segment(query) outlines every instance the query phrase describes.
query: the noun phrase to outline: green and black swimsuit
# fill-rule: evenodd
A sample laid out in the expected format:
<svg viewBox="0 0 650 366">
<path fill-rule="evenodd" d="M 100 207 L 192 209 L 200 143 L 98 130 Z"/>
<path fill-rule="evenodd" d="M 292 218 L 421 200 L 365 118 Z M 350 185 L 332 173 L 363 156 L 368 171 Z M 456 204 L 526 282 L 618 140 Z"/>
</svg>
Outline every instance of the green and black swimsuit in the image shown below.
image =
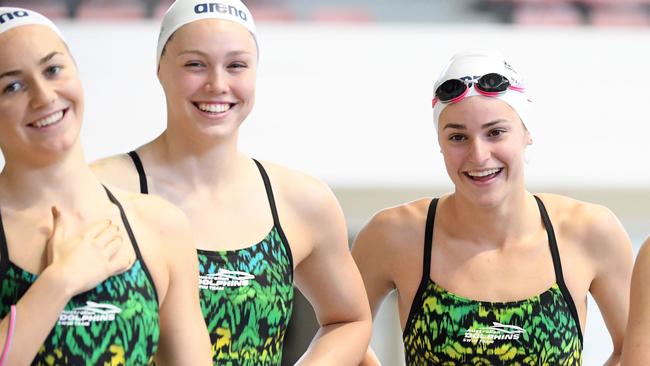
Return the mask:
<svg viewBox="0 0 650 366">
<path fill-rule="evenodd" d="M 535 196 L 547 234 L 555 271 L 556 281 L 545 293 L 521 301 L 503 302 L 477 301 L 458 296 L 445 290 L 429 278 L 434 220 L 438 199 L 434 199 L 430 204 L 426 223 L 422 280 L 415 296 L 403 334 L 406 361 L 407 365 L 447 365 L 481 365 L 572 366 L 581 365 L 583 340 L 576 307 L 564 281 L 559 253 L 553 228 L 542 201 Z"/>
<path fill-rule="evenodd" d="M 32 363 L 37 366 L 64 365 L 92 365 L 139 366 L 151 364 L 158 346 L 159 328 L 158 298 L 153 281 L 139 250 L 138 246 L 122 206 L 107 189 L 108 198 L 119 208 L 123 223 L 136 254 L 136 261 L 130 269 L 123 273 L 108 278 L 92 290 L 76 295 L 67 303 Z M 8 313 L 11 305 L 16 304 L 36 280 L 37 276 L 19 267 L 11 261 L 4 229 L 0 216 L 0 317 L 5 317 Z M 37 317 L 29 321 L 38 321 Z"/>
<path fill-rule="evenodd" d="M 214 365 L 225 366 L 254 366 L 281 365 L 283 343 L 293 307 L 293 261 L 289 245 L 280 223 L 270 182 L 267 174 L 262 165 L 255 161 L 264 183 L 273 219 L 274 225 L 266 237 L 260 242 L 244 249 L 224 251 L 198 250 L 200 282 L 199 287 L 201 307 L 211 340 Z M 139 174 L 141 193 L 148 193 L 148 186 L 143 166 L 136 152 L 129 152 Z"/>
</svg>

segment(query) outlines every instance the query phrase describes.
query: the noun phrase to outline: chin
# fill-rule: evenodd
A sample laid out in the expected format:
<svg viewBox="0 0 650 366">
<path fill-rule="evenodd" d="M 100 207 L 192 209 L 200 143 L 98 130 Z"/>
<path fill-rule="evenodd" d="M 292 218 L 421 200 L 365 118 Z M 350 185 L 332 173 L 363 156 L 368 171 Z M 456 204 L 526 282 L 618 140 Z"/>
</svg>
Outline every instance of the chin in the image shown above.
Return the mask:
<svg viewBox="0 0 650 366">
<path fill-rule="evenodd" d="M 69 131 L 60 138 L 45 144 L 40 150 L 44 153 L 54 156 L 57 155 L 62 155 L 74 149 L 74 147 L 79 143 L 78 139 L 79 135 L 78 131 Z"/>
<path fill-rule="evenodd" d="M 205 136 L 210 138 L 221 139 L 227 138 L 236 134 L 237 128 L 231 124 L 217 124 L 215 125 L 205 125 L 199 126 L 200 133 Z"/>
<path fill-rule="evenodd" d="M 505 196 L 502 192 L 494 190 L 496 191 L 470 192 L 465 192 L 463 195 L 466 200 L 470 203 L 480 208 L 487 209 L 497 207 L 504 202 Z"/>
</svg>

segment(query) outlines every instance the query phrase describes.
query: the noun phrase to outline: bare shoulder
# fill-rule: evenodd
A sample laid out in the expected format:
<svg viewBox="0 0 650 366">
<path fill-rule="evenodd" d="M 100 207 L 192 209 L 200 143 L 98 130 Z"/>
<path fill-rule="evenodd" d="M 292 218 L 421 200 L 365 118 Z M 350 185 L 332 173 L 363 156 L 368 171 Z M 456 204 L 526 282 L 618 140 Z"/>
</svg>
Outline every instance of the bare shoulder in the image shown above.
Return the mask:
<svg viewBox="0 0 650 366">
<path fill-rule="evenodd" d="M 416 248 L 422 250 L 422 242 L 426 219 L 431 198 L 423 198 L 417 200 L 381 210 L 373 216 L 360 232 L 354 245 L 370 245 L 377 249 L 385 250 L 390 253 L 409 253 Z"/>
<path fill-rule="evenodd" d="M 157 196 L 137 193 L 124 190 L 115 187 L 107 186 L 123 207 L 128 220 L 137 241 L 138 247 L 147 265 L 157 289 L 161 304 L 165 303 L 171 288 L 191 277 L 193 281 L 199 277 L 192 275 L 198 271 L 195 241 L 188 220 L 179 208 Z"/>
<path fill-rule="evenodd" d="M 602 235 L 607 233 L 620 227 L 620 222 L 613 212 L 606 207 L 601 205 L 582 201 L 556 194 L 539 194 L 540 199 L 544 202 L 554 225 L 563 227 L 567 232 L 571 232 L 577 235 Z"/>
<path fill-rule="evenodd" d="M 141 233 L 146 233 L 147 236 L 163 248 L 174 251 L 174 248 L 183 247 L 186 245 L 178 245 L 185 243 L 193 245 L 190 225 L 185 215 L 179 208 L 165 200 L 155 195 L 148 195 L 128 191 L 115 187 L 109 186 L 109 188 L 123 206 L 129 220 L 133 219 L 139 223 L 139 228 Z"/>
<path fill-rule="evenodd" d="M 563 236 L 569 238 L 574 242 L 582 244 L 587 253 L 604 259 L 603 255 L 614 253 L 620 249 L 630 247 L 630 241 L 620 222 L 613 212 L 604 206 L 592 203 L 581 201 L 564 196 L 553 194 L 539 194 L 540 198 L 545 204 L 552 222 L 557 231 Z"/>
<path fill-rule="evenodd" d="M 431 198 L 423 198 L 415 201 L 384 209 L 374 215 L 358 234 L 353 243 L 352 254 L 362 274 L 369 290 L 383 287 L 384 291 L 393 288 L 401 288 L 404 293 L 408 293 L 409 284 L 417 282 L 418 271 L 412 271 L 413 265 L 421 262 L 424 249 L 423 243 L 426 217 Z M 368 293 L 372 303 L 376 305 L 377 295 L 373 290 Z"/>
<path fill-rule="evenodd" d="M 320 217 L 329 210 L 340 211 L 338 201 L 329 186 L 324 182 L 307 174 L 276 164 L 265 161 L 261 162 L 269 176 L 276 200 L 280 199 L 288 205 L 295 213 L 303 216 L 316 218 Z"/>
<path fill-rule="evenodd" d="M 90 165 L 93 172 L 102 183 L 128 190 L 139 191 L 139 177 L 137 171 L 133 162 L 129 155 L 125 154 L 121 154 L 103 158 L 93 162 Z"/>
</svg>

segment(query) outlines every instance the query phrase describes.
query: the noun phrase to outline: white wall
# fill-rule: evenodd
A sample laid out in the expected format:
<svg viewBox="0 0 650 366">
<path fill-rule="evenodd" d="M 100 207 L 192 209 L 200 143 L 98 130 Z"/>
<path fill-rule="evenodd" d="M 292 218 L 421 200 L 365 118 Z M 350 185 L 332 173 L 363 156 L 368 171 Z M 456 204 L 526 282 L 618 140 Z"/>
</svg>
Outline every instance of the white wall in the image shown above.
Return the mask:
<svg viewBox="0 0 650 366">
<path fill-rule="evenodd" d="M 257 157 L 282 163 L 311 173 L 334 185 L 381 186 L 403 186 L 448 185 L 432 124 L 431 101 L 433 80 L 451 55 L 462 48 L 478 46 L 495 47 L 510 55 L 513 63 L 526 77 L 536 105 L 535 120 L 527 123 L 536 142 L 529 150 L 528 182 L 538 186 L 593 186 L 650 187 L 649 157 L 650 107 L 650 30 L 620 31 L 588 29 L 519 29 L 510 27 L 453 25 L 427 26 L 391 25 L 334 28 L 314 25 L 280 25 L 260 24 L 261 57 L 256 108 L 243 128 L 241 148 Z M 155 78 L 154 52 L 158 27 L 156 23 L 71 24 L 61 25 L 81 69 L 86 92 L 86 119 L 83 136 L 88 160 L 127 151 L 155 137 L 165 126 L 165 108 L 162 92 Z M 605 328 L 597 312 L 591 312 L 586 338 L 585 365 L 602 363 L 611 349 Z M 386 348 L 386 358 L 401 362 L 394 348 Z M 387 343 L 398 347 L 398 338 L 390 338 Z M 400 333 L 395 329 L 388 335 L 398 337 Z M 383 344 L 381 339 L 375 338 L 375 344 Z"/>
<path fill-rule="evenodd" d="M 433 80 L 451 55 L 462 48 L 477 46 L 497 47 L 508 55 L 526 78 L 535 101 L 534 120 L 527 123 L 536 142 L 528 150 L 528 181 L 537 186 L 628 186 L 647 187 L 650 183 L 650 172 L 648 168 L 650 121 L 648 114 L 650 90 L 650 30 L 546 29 L 456 25 L 392 25 L 336 26 L 260 24 L 259 29 L 261 53 L 256 109 L 243 126 L 241 147 L 256 157 L 278 162 L 313 174 L 334 185 L 415 186 L 449 184 L 438 148 L 432 122 L 431 101 Z M 86 120 L 83 138 L 89 160 L 129 150 L 153 138 L 165 127 L 165 107 L 162 92 L 155 78 L 154 54 L 158 25 L 153 23 L 61 24 L 80 66 L 86 91 Z"/>
</svg>

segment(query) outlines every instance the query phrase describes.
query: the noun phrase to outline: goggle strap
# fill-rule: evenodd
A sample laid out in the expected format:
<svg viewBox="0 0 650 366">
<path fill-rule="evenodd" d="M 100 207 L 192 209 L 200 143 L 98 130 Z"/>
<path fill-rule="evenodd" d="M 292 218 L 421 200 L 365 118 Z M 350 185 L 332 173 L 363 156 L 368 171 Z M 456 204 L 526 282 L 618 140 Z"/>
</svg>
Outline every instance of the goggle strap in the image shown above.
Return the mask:
<svg viewBox="0 0 650 366">
<path fill-rule="evenodd" d="M 515 91 L 520 92 L 525 92 L 525 88 L 523 87 L 519 87 L 511 85 L 508 88 Z"/>
</svg>

